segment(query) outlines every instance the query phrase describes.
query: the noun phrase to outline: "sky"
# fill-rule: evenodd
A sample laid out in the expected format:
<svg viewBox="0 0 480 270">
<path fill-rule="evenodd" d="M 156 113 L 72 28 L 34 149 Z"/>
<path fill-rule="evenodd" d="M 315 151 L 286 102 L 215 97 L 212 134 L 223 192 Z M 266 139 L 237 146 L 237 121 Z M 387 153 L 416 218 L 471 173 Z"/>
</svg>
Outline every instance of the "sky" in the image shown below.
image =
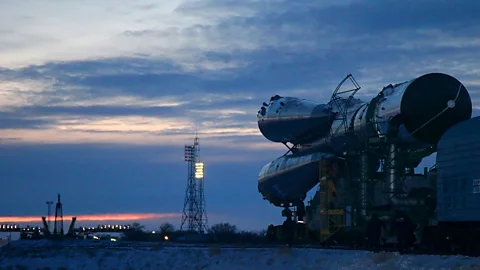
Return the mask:
<svg viewBox="0 0 480 270">
<path fill-rule="evenodd" d="M 480 91 L 480 32 L 479 1 L 374 0 L 370 1 L 269 0 L 205 0 L 134 1 L 92 0 L 2 0 L 0 4 L 0 181 L 0 217 L 35 217 L 47 214 L 46 200 L 56 200 L 56 194 L 61 192 L 65 215 L 85 216 L 84 224 L 103 224 L 106 215 L 119 215 L 129 223 L 134 220 L 153 228 L 165 221 L 180 225 L 187 173 L 183 146 L 192 143 L 197 129 L 200 137 L 202 159 L 205 164 L 205 186 L 206 206 L 209 223 L 231 222 L 241 229 L 260 230 L 272 223 L 282 223 L 281 210 L 264 201 L 257 190 L 257 176 L 262 167 L 285 152 L 285 147 L 266 140 L 257 129 L 256 114 L 262 103 L 275 94 L 305 98 L 326 104 L 335 86 L 351 72 L 362 87 L 356 96 L 367 100 L 388 84 L 406 81 L 430 72 L 447 73 L 459 79 L 471 93 L 474 114 L 478 115 Z"/>
</svg>

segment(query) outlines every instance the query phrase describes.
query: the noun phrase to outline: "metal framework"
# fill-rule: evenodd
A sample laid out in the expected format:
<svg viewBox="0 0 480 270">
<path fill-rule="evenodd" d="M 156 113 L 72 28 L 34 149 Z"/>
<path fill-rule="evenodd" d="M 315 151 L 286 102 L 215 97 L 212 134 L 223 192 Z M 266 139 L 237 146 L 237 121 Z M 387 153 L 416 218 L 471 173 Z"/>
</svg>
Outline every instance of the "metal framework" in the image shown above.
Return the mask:
<svg viewBox="0 0 480 270">
<path fill-rule="evenodd" d="M 319 195 L 320 219 L 321 227 L 319 239 L 323 242 L 327 241 L 332 236 L 344 227 L 345 221 L 345 213 L 343 198 L 338 198 L 334 181 L 336 177 L 337 171 L 336 164 L 330 163 L 323 158 L 319 165 Z"/>
<path fill-rule="evenodd" d="M 332 129 L 330 136 L 335 133 L 343 126 L 345 134 L 348 130 L 348 110 L 350 106 L 350 103 L 354 97 L 356 93 L 361 87 L 354 78 L 352 74 L 348 74 L 338 85 L 335 89 L 328 104 L 329 111 L 332 112 L 335 108 L 339 112 L 334 116 L 330 116 L 334 118 L 330 122 L 332 123 L 336 121 L 341 121 L 341 125 L 338 125 L 337 130 L 333 131 Z M 355 88 L 347 90 L 340 91 L 343 85 L 347 80 L 349 78 Z"/>
<path fill-rule="evenodd" d="M 186 230 L 190 232 L 196 232 L 202 234 L 206 232 L 208 225 L 208 221 L 205 208 L 204 183 L 204 165 L 200 159 L 200 145 L 198 136 L 196 136 L 193 145 L 185 145 L 185 160 L 188 165 L 188 173 L 183 212 L 180 230 Z"/>
<path fill-rule="evenodd" d="M 330 172 L 326 163 L 323 159 L 320 165 L 319 194 L 320 200 L 319 204 L 320 208 L 321 222 L 322 229 L 320 232 L 320 237 L 321 241 L 326 241 L 344 226 L 346 213 L 344 206 L 343 200 L 338 201 L 340 205 L 332 205 L 332 197 L 335 192 L 335 185 L 333 181 L 335 177 L 335 173 Z M 342 132 L 347 135 L 350 131 L 348 121 L 348 116 L 352 101 L 355 95 L 361 87 L 354 78 L 352 74 L 348 74 L 336 87 L 329 101 L 328 106 L 330 113 L 330 122 L 332 125 L 328 140 L 332 144 L 331 137 L 339 132 L 343 128 Z M 349 153 L 343 158 L 346 165 L 346 177 L 350 179 L 349 162 Z M 350 80 L 354 87 L 347 90 L 340 90 L 347 80 Z M 361 185 L 364 183 L 358 183 Z M 350 211 L 348 214 L 352 214 Z"/>
<path fill-rule="evenodd" d="M 46 202 L 48 209 L 47 215 L 48 227 L 49 229 L 51 226 L 51 206 L 53 205 L 53 201 L 46 201 Z"/>
<path fill-rule="evenodd" d="M 55 216 L 54 225 L 54 229 L 53 234 L 55 235 L 57 234 L 64 235 L 63 220 L 63 209 L 62 204 L 60 198 L 60 194 L 57 195 L 58 200 L 56 204 Z"/>
</svg>

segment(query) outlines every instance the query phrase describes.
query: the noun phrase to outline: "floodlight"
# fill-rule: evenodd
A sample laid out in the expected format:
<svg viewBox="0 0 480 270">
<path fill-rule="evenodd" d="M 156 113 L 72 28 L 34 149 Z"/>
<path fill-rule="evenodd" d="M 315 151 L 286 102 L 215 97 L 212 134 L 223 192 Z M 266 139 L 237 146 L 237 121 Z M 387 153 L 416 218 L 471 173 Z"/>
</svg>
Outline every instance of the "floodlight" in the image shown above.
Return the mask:
<svg viewBox="0 0 480 270">
<path fill-rule="evenodd" d="M 195 163 L 195 178 L 198 179 L 203 179 L 204 175 L 204 164 L 202 163 Z"/>
</svg>

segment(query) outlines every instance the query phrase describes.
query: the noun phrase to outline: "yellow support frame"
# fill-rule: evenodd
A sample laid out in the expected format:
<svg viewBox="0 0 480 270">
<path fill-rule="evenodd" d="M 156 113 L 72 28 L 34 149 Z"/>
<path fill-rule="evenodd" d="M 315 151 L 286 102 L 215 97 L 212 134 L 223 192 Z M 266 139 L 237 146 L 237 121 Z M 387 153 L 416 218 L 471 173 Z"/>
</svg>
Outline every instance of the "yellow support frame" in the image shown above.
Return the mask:
<svg viewBox="0 0 480 270">
<path fill-rule="evenodd" d="M 333 209 L 330 204 L 330 199 L 336 191 L 334 183 L 331 178 L 335 175 L 328 175 L 327 170 L 327 164 L 323 159 L 320 164 L 319 183 L 320 215 L 321 225 L 320 236 L 320 240 L 323 242 L 327 240 L 331 237 L 343 227 L 345 223 L 345 211 L 342 209 Z"/>
</svg>

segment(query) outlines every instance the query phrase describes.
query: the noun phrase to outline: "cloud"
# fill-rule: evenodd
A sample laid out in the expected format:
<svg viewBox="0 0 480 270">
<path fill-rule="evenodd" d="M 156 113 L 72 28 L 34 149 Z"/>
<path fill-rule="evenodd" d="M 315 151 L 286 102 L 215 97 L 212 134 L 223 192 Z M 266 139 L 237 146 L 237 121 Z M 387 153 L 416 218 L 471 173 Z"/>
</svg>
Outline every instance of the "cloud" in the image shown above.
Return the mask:
<svg viewBox="0 0 480 270">
<path fill-rule="evenodd" d="M 42 64 L 49 61 L 68 61 L 86 58 L 144 55 L 171 56 L 176 53 L 176 59 L 182 58 L 182 52 L 189 48 L 190 42 L 197 41 L 197 46 L 201 46 L 202 42 L 208 44 L 215 44 L 214 40 L 209 41 L 204 35 L 196 36 L 189 30 L 197 25 L 216 25 L 228 8 L 224 8 L 220 14 L 214 11 L 206 13 L 187 12 L 178 9 L 188 1 L 171 1 L 154 5 L 147 1 L 141 1 L 136 3 L 119 6 L 113 1 L 104 1 L 100 4 L 96 3 L 88 4 L 88 2 L 78 3 L 70 2 L 68 8 L 62 4 L 53 5 L 45 3 L 31 2 L 27 5 L 18 6 L 3 3 L 1 25 L 8 25 L 7 22 L 16 21 L 14 34 L 2 42 L 2 50 L 0 66 L 24 66 L 34 64 Z M 165 34 L 172 33 L 171 37 L 166 35 L 162 40 L 153 39 L 146 42 L 131 37 L 128 33 L 156 32 L 160 31 Z M 227 17 L 235 16 L 235 13 L 229 12 Z M 62 21 L 61 28 L 55 21 Z M 26 16 L 30 16 L 29 20 L 21 20 Z M 174 36 L 179 32 L 184 34 L 180 36 Z M 13 53 L 22 57 L 12 57 Z M 214 49 L 207 44 L 205 48 Z M 30 45 L 35 40 L 35 46 Z M 16 10 L 22 10 L 21 14 Z"/>
<path fill-rule="evenodd" d="M 66 11 L 62 5 L 39 4 L 35 1 L 19 8 L 4 3 L 2 18 L 5 22 L 13 21 L 17 22 L 13 28 L 14 35 L 10 35 L 8 40 L 3 42 L 0 66 L 16 67 L 47 63 L 53 61 L 66 61 L 117 57 L 148 56 L 149 58 L 168 59 L 187 69 L 198 68 L 206 69 L 227 68 L 245 65 L 245 61 L 237 59 L 230 61 L 216 61 L 203 55 L 209 52 L 253 51 L 266 46 L 277 48 L 290 47 L 295 44 L 305 44 L 306 38 L 295 41 L 291 35 L 297 35 L 299 24 L 283 24 L 281 31 L 276 34 L 272 31 L 275 22 L 269 23 L 285 13 L 285 8 L 322 10 L 330 6 L 309 3 L 305 1 L 301 4 L 293 4 L 283 1 L 270 2 L 269 6 L 255 0 L 242 3 L 214 1 L 201 2 L 183 1 L 173 1 L 152 6 L 147 0 L 132 6 L 131 4 L 119 6 L 114 2 L 104 1 L 94 7 L 85 3 L 71 3 Z M 53 17 L 62 22 L 62 28 L 49 19 Z M 26 16 L 30 16 L 29 20 L 20 20 Z M 151 8 L 137 8 L 144 5 Z M 17 10 L 23 10 L 20 15 Z M 348 4 L 349 0 L 341 3 Z"/>
<path fill-rule="evenodd" d="M 34 119 L 22 118 L 21 116 L 13 113 L 7 112 L 0 112 L 0 127 L 3 129 L 38 129 L 51 123 L 52 122 L 46 121 L 48 120 Z"/>
<path fill-rule="evenodd" d="M 441 1 L 434 9 L 434 16 L 419 16 L 418 11 L 425 3 L 411 2 L 416 8 L 390 1 L 390 7 L 404 14 L 406 19 L 391 21 L 383 6 L 355 1 L 343 1 L 333 5 L 303 1 L 294 3 L 279 1 L 266 5 L 258 0 L 247 3 L 207 1 L 203 2 L 176 2 L 169 5 L 153 5 L 141 2 L 128 13 L 132 18 L 152 9 L 169 13 L 168 18 L 182 16 L 183 20 L 162 21 L 158 27 L 152 27 L 151 21 L 160 20 L 146 15 L 137 29 L 104 28 L 102 34 L 117 29 L 115 45 L 141 43 L 135 50 L 146 56 L 119 54 L 99 59 L 92 57 L 79 57 L 66 61 L 44 62 L 40 65 L 28 65 L 19 69 L 5 68 L 0 71 L 3 80 L 0 87 L 3 129 L 0 136 L 30 143 L 89 143 L 170 144 L 181 145 L 190 139 L 197 128 L 204 137 L 206 145 L 272 149 L 280 148 L 262 138 L 256 126 L 255 114 L 260 104 L 274 94 L 297 95 L 323 103 L 329 100 L 331 92 L 346 73 L 352 72 L 362 87 L 357 96 L 367 100 L 387 84 L 408 80 L 427 72 L 443 72 L 452 74 L 463 81 L 475 99 L 479 89 L 474 79 L 479 73 L 477 60 L 471 57 L 473 51 L 478 49 L 474 32 L 476 16 L 468 11 L 460 18 L 456 14 L 445 18 L 438 28 L 438 16 L 450 14 L 448 2 Z M 203 61 L 243 64 L 217 68 L 192 67 L 191 63 L 199 63 Z M 107 1 L 93 20 L 102 12 L 113 11 L 112 20 L 127 10 L 112 8 Z M 378 27 L 372 27 L 379 21 L 389 21 Z M 463 2 L 453 9 L 465 9 Z M 156 49 L 146 48 L 144 46 L 161 46 Z M 45 17 L 39 17 L 35 20 L 43 21 Z M 157 51 L 162 55 L 156 55 L 151 51 Z"/>
<path fill-rule="evenodd" d="M 93 56 L 77 57 L 62 62 L 60 57 L 52 61 L 16 69 L 11 66 L 0 70 L 2 103 L 4 130 L 1 135 L 16 138 L 20 131 L 30 141 L 52 141 L 58 138 L 62 142 L 85 140 L 88 134 L 97 134 L 87 142 L 104 142 L 109 140 L 119 142 L 172 141 L 174 136 L 191 135 L 197 126 L 205 135 L 216 137 L 260 136 L 255 123 L 255 114 L 260 103 L 273 94 L 290 95 L 296 94 L 325 103 L 336 85 L 346 74 L 352 72 L 363 88 L 357 95 L 366 100 L 387 84 L 407 80 L 428 72 L 448 72 L 464 81 L 474 98 L 479 87 L 474 83 L 470 84 L 479 73 L 477 60 L 471 57 L 473 51 L 478 50 L 477 38 L 473 35 L 477 16 L 466 7 L 465 1 L 453 7 L 447 2 L 441 0 L 430 15 L 420 16 L 419 10 L 429 5 L 422 2 L 410 2 L 412 6 L 389 1 L 389 9 L 403 13 L 402 19 L 391 21 L 384 7 L 373 2 L 343 1 L 333 4 L 323 4 L 310 1 L 291 2 L 277 1 L 266 4 L 260 1 L 239 2 L 197 1 L 183 1 L 154 5 L 150 2 L 142 2 L 127 9 L 114 7 L 107 0 L 87 23 L 97 25 L 102 14 L 110 11 L 112 23 L 97 31 L 100 36 L 109 35 L 109 46 L 134 46 L 136 50 L 129 54 L 105 55 L 100 59 Z M 117 16 L 126 16 L 137 23 L 135 27 L 120 27 Z M 70 15 L 84 21 L 83 12 L 91 9 L 86 6 L 78 6 L 86 10 L 70 10 Z M 36 13 L 31 19 L 55 28 L 48 24 L 44 13 Z M 43 138 L 38 130 L 17 130 L 20 126 L 46 129 Z M 215 69 L 200 65 L 206 62 L 226 64 Z M 163 18 L 154 18 L 152 11 L 167 15 Z M 66 32 L 61 31 L 59 37 L 66 38 Z"/>
</svg>

